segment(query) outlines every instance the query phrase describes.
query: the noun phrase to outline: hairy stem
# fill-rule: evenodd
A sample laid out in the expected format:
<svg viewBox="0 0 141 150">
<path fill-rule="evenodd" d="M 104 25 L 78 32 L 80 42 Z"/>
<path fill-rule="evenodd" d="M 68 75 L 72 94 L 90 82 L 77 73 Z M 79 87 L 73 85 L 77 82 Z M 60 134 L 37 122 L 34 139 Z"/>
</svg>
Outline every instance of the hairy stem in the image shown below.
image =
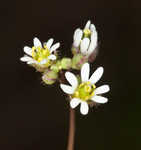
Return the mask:
<svg viewBox="0 0 141 150">
<path fill-rule="evenodd" d="M 69 129 L 68 143 L 68 145 L 67 150 L 73 150 L 74 148 L 74 143 L 75 129 L 75 109 L 74 111 L 71 107 L 70 109 L 70 116 Z"/>
</svg>

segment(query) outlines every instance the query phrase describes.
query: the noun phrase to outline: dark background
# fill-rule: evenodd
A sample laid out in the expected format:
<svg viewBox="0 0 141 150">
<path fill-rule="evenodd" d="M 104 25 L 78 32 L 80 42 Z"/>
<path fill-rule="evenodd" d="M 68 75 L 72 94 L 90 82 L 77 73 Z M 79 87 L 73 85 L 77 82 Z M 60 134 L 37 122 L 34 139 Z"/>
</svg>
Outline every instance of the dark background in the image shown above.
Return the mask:
<svg viewBox="0 0 141 150">
<path fill-rule="evenodd" d="M 61 42 L 61 46 L 60 50 L 62 55 L 69 56 L 72 39 L 74 30 L 78 27 L 83 28 L 89 18 L 96 26 L 99 36 L 100 49 L 99 54 L 91 70 L 95 70 L 99 66 L 104 66 L 105 70 L 103 78 L 98 84 L 109 84 L 111 88 L 110 92 L 105 95 L 109 98 L 109 103 L 90 110 L 88 116 L 82 116 L 79 112 L 79 108 L 76 109 L 76 132 L 75 149 L 78 150 L 140 150 L 141 148 L 141 94 L 140 58 L 141 54 L 140 43 L 140 27 L 141 29 L 140 1 L 119 0 L 117 1 L 109 0 L 105 1 L 99 0 L 77 1 L 57 0 L 24 1 L 20 0 L 14 1 L 6 1 L 1 1 L 0 10 L 0 27 L 0 35 L 1 39 L 0 44 L 1 67 L 0 72 L 0 85 L 1 89 L 0 96 L 0 150 L 45 150 L 66 150 L 67 142 L 69 114 L 68 110 L 69 106 L 62 91 L 60 89 L 56 83 L 54 86 L 44 86 L 41 82 L 41 76 L 34 69 L 19 61 L 20 57 L 24 56 L 23 49 L 24 45 L 32 46 L 32 39 L 36 36 L 42 41 L 47 41 L 50 37 L 54 38 L 56 42 Z"/>
</svg>

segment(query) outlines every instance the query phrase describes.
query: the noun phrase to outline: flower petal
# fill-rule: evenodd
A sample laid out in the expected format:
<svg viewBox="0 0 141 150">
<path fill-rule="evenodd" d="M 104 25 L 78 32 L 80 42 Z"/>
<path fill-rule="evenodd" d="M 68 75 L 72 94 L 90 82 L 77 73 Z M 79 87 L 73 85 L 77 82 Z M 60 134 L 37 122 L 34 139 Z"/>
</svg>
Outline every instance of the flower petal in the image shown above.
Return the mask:
<svg viewBox="0 0 141 150">
<path fill-rule="evenodd" d="M 95 96 L 91 98 L 91 100 L 97 103 L 103 103 L 101 104 L 108 102 L 108 99 L 104 97 L 95 95 Z"/>
<path fill-rule="evenodd" d="M 28 61 L 27 64 L 37 64 L 38 62 L 34 60 L 30 60 L 32 61 Z"/>
<path fill-rule="evenodd" d="M 54 40 L 53 38 L 52 38 L 48 40 L 46 44 L 46 45 L 49 50 Z"/>
<path fill-rule="evenodd" d="M 86 24 L 84 29 L 89 29 L 91 22 L 89 19 Z"/>
<path fill-rule="evenodd" d="M 73 108 L 77 107 L 80 103 L 81 102 L 80 99 L 76 98 L 74 98 L 70 101 L 70 105 L 72 109 Z"/>
<path fill-rule="evenodd" d="M 40 41 L 36 36 L 33 40 L 34 46 L 37 47 L 42 47 L 42 45 Z"/>
<path fill-rule="evenodd" d="M 50 48 L 50 53 L 51 53 L 60 47 L 60 43 L 59 42 L 55 44 Z"/>
<path fill-rule="evenodd" d="M 38 63 L 42 65 L 47 63 L 47 59 L 44 59 Z"/>
<path fill-rule="evenodd" d="M 64 84 L 60 84 L 61 89 L 66 93 L 69 94 L 73 94 L 74 92 L 74 88 L 70 86 Z"/>
<path fill-rule="evenodd" d="M 102 94 L 108 92 L 110 89 L 108 85 L 103 85 L 101 86 L 97 88 L 96 87 L 95 94 Z"/>
<path fill-rule="evenodd" d="M 97 68 L 97 69 L 92 75 L 89 80 L 92 84 L 94 84 L 102 77 L 104 70 L 104 68 L 102 67 L 101 67 Z"/>
<path fill-rule="evenodd" d="M 96 29 L 94 24 L 91 24 L 90 27 L 91 32 L 93 32 L 95 29 L 96 31 Z"/>
<path fill-rule="evenodd" d="M 32 48 L 31 48 L 27 46 L 24 47 L 24 52 L 29 55 L 32 56 Z"/>
<path fill-rule="evenodd" d="M 76 47 L 78 47 L 80 43 L 83 33 L 82 30 L 80 30 L 76 33 L 73 45 Z"/>
<path fill-rule="evenodd" d="M 81 114 L 85 115 L 88 114 L 89 107 L 88 106 L 87 102 L 83 102 L 82 100 L 81 104 L 80 109 Z"/>
<path fill-rule="evenodd" d="M 76 77 L 73 73 L 69 72 L 67 72 L 66 71 L 65 76 L 68 81 L 72 86 L 75 90 L 78 85 L 78 82 Z"/>
<path fill-rule="evenodd" d="M 89 77 L 90 67 L 88 63 L 87 63 L 83 64 L 83 65 L 81 69 L 81 81 L 84 82 L 88 81 Z"/>
<path fill-rule="evenodd" d="M 25 56 L 20 58 L 21 61 L 26 62 L 34 60 L 30 57 L 26 55 Z"/>
<path fill-rule="evenodd" d="M 56 60 L 56 56 L 52 54 L 49 56 L 48 55 L 48 59 L 52 60 Z"/>
<path fill-rule="evenodd" d="M 89 56 L 95 49 L 97 47 L 97 43 L 98 37 L 96 30 L 95 29 L 91 35 L 91 40 L 90 45 L 88 51 Z"/>
<path fill-rule="evenodd" d="M 73 38 L 75 41 L 78 33 L 78 31 L 79 33 L 81 29 L 79 28 L 77 28 L 74 33 Z"/>
<path fill-rule="evenodd" d="M 87 54 L 87 50 L 89 46 L 90 40 L 88 38 L 84 38 L 81 43 L 80 48 L 82 54 Z"/>
</svg>

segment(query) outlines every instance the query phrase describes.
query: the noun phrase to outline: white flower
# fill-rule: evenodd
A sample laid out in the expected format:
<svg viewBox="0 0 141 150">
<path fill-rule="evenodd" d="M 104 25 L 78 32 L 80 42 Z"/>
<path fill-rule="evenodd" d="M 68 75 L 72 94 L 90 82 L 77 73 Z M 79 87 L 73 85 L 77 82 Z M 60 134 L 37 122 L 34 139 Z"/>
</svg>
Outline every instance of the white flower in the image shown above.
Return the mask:
<svg viewBox="0 0 141 150">
<path fill-rule="evenodd" d="M 57 43 L 53 45 L 52 45 L 54 40 L 51 37 L 42 47 L 42 45 L 39 39 L 35 37 L 33 40 L 34 46 L 31 48 L 27 46 L 24 47 L 24 52 L 28 55 L 26 55 L 20 59 L 21 61 L 26 62 L 28 63 L 26 64 L 35 64 L 44 65 L 48 66 L 49 65 L 51 61 L 56 60 L 56 56 L 53 54 L 52 54 L 55 50 L 59 48 L 60 44 L 61 43 Z"/>
<path fill-rule="evenodd" d="M 97 46 L 98 37 L 96 29 L 93 23 L 92 25 L 90 21 L 89 20 L 86 24 L 84 29 L 83 30 L 79 29 L 79 28 L 75 30 L 73 39 L 73 43 L 74 47 L 80 47 L 80 50 L 82 54 L 87 55 L 89 56 L 95 49 Z"/>
<path fill-rule="evenodd" d="M 71 108 L 74 108 L 80 104 L 80 112 L 84 115 L 86 115 L 87 114 L 89 109 L 88 105 L 90 101 L 92 101 L 96 103 L 105 103 L 109 100 L 107 98 L 100 96 L 100 95 L 109 91 L 110 89 L 108 85 L 103 85 L 97 88 L 96 87 L 95 85 L 102 76 L 104 71 L 103 67 L 99 67 L 91 76 L 89 79 L 90 67 L 88 63 L 86 63 L 82 66 L 81 71 L 81 81 L 79 84 L 76 77 L 73 73 L 69 72 L 67 72 L 66 71 L 65 76 L 67 80 L 70 84 L 71 85 L 60 84 L 61 89 L 66 93 L 70 95 L 71 99 L 70 104 Z"/>
</svg>

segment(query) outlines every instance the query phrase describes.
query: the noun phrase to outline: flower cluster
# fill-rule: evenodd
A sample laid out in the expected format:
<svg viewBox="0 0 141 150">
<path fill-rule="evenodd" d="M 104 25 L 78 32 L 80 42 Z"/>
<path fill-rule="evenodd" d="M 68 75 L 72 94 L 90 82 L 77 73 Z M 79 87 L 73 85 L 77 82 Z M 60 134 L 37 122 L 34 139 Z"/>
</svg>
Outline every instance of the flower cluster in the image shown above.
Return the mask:
<svg viewBox="0 0 141 150">
<path fill-rule="evenodd" d="M 42 79 L 44 83 L 49 85 L 54 84 L 57 80 L 58 82 L 59 80 L 61 89 L 69 96 L 70 100 L 70 107 L 74 109 L 74 108 L 80 104 L 80 110 L 81 114 L 85 115 L 87 114 L 89 109 L 89 105 L 92 103 L 96 104 L 97 103 L 101 103 L 101 104 L 105 103 L 109 100 L 108 99 L 100 95 L 107 92 L 110 90 L 110 89 L 108 85 L 103 85 L 99 87 L 95 85 L 102 76 L 104 71 L 103 67 L 99 67 L 91 76 L 89 79 L 90 70 L 90 66 L 89 61 L 91 57 L 93 57 L 93 61 L 95 60 L 96 50 L 97 46 L 98 38 L 97 32 L 95 26 L 89 21 L 88 21 L 85 26 L 83 30 L 79 28 L 75 30 L 73 38 L 72 51 L 73 57 L 71 58 L 64 57 L 60 59 L 56 50 L 60 47 L 60 43 L 53 44 L 54 39 L 50 38 L 47 42 L 42 44 L 39 39 L 35 37 L 33 41 L 34 46 L 32 48 L 27 46 L 24 47 L 24 52 L 27 54 L 20 58 L 20 60 L 35 68 L 38 71 L 42 73 Z M 65 84 L 66 80 L 67 81 L 71 84 L 69 85 Z M 80 74 L 79 76 L 79 72 L 80 70 Z"/>
</svg>

